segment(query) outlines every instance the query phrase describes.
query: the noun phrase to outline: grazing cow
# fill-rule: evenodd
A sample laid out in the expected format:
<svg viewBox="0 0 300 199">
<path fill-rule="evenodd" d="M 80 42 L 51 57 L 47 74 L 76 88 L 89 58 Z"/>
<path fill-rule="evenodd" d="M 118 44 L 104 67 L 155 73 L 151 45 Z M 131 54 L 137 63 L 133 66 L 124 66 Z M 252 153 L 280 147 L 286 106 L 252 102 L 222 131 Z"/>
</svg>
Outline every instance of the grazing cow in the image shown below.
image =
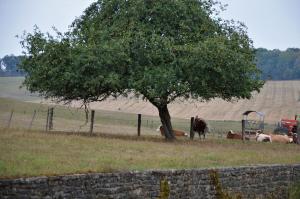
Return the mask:
<svg viewBox="0 0 300 199">
<path fill-rule="evenodd" d="M 227 134 L 227 139 L 242 139 L 242 135 L 240 134 L 234 133 L 231 129 Z"/>
<path fill-rule="evenodd" d="M 188 134 L 184 132 L 179 130 L 173 129 L 174 135 L 179 137 L 180 136 L 188 136 Z M 162 136 L 166 136 L 165 135 L 164 129 L 162 125 L 160 125 L 157 129 L 157 131 L 160 131 Z"/>
<path fill-rule="evenodd" d="M 208 126 L 204 119 L 200 118 L 197 117 L 199 116 L 196 116 L 193 123 L 193 130 L 194 132 L 198 132 L 199 136 L 200 140 L 201 139 L 201 135 L 203 135 L 203 139 L 205 139 L 205 135 L 207 131 L 208 132 L 209 131 Z"/>
</svg>

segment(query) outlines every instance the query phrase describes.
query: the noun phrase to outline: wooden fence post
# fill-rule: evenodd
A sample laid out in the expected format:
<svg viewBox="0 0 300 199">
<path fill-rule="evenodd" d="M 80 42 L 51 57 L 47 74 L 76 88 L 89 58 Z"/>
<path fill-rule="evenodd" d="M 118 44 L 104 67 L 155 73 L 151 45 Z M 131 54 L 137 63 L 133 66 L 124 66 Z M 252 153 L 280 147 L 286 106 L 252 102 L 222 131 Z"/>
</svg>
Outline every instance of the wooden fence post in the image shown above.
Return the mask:
<svg viewBox="0 0 300 199">
<path fill-rule="evenodd" d="M 300 144 L 300 127 L 299 124 L 300 126 L 300 121 L 297 121 L 297 144 Z"/>
<path fill-rule="evenodd" d="M 46 131 L 47 132 L 48 132 L 49 126 L 49 106 L 47 112 L 46 125 L 46 129 L 45 127 Z"/>
<path fill-rule="evenodd" d="M 138 124 L 137 133 L 139 137 L 141 133 L 141 114 L 138 114 Z"/>
<path fill-rule="evenodd" d="M 91 110 L 91 116 L 90 129 L 90 135 L 92 135 L 93 131 L 94 122 L 95 110 Z"/>
<path fill-rule="evenodd" d="M 246 124 L 246 120 L 243 119 L 242 122 L 242 140 L 244 143 L 245 139 L 245 129 L 246 125 L 244 124 Z"/>
<path fill-rule="evenodd" d="M 194 117 L 191 117 L 190 124 L 190 139 L 193 140 L 194 136 L 193 125 L 194 121 Z"/>
<path fill-rule="evenodd" d="M 53 128 L 53 116 L 54 108 L 53 107 L 49 109 L 49 130 L 52 130 Z"/>
<path fill-rule="evenodd" d="M 7 128 L 10 128 L 11 123 L 14 111 L 15 110 L 11 110 L 11 113 L 8 121 Z"/>
<path fill-rule="evenodd" d="M 29 125 L 28 129 L 30 130 L 32 128 L 33 122 L 35 118 L 36 114 L 36 110 L 34 110 L 33 116 Z"/>
</svg>

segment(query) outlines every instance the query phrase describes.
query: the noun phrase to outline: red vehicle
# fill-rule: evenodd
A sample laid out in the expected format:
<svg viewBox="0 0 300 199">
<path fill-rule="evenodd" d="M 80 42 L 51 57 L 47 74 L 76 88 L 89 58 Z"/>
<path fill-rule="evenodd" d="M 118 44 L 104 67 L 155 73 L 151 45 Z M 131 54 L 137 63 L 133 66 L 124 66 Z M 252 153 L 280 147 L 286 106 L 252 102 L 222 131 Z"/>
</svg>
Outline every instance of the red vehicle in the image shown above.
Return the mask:
<svg viewBox="0 0 300 199">
<path fill-rule="evenodd" d="M 292 119 L 281 119 L 280 123 L 279 123 L 277 128 L 273 131 L 276 133 L 285 133 L 291 136 L 294 132 L 295 134 L 297 130 L 297 122 L 300 121 L 300 115 L 296 114 L 298 115 L 295 115 L 295 119 L 294 120 Z"/>
</svg>

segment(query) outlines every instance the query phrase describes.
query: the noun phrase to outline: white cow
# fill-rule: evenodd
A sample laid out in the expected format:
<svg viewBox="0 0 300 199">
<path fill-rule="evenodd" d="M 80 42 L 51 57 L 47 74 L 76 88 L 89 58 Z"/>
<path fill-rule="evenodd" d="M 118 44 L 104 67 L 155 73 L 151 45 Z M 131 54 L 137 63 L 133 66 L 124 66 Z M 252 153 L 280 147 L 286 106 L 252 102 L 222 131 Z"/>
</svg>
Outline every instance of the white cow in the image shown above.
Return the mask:
<svg viewBox="0 0 300 199">
<path fill-rule="evenodd" d="M 270 142 L 287 143 L 291 143 L 293 142 L 293 138 L 291 138 L 286 135 L 279 135 L 271 134 L 269 135 L 265 134 L 261 134 L 257 133 L 256 136 L 256 141 L 261 142 Z"/>
<path fill-rule="evenodd" d="M 272 142 L 271 136 L 266 134 L 264 134 L 260 133 L 262 134 L 256 133 L 256 138 L 255 136 L 256 140 L 256 141 L 261 142 Z"/>
</svg>

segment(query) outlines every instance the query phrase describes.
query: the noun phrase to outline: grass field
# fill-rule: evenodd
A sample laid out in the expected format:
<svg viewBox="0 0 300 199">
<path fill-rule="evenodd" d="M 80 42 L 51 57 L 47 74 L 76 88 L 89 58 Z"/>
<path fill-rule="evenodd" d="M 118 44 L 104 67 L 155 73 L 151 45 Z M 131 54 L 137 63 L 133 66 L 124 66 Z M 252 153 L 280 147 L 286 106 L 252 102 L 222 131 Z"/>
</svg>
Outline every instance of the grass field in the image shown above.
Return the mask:
<svg viewBox="0 0 300 199">
<path fill-rule="evenodd" d="M 274 144 L 250 142 L 244 143 L 223 139 L 226 132 L 230 129 L 237 131 L 241 131 L 241 121 L 207 120 L 211 128 L 211 132 L 205 141 L 196 140 L 192 141 L 187 138 L 180 139 L 173 143 L 169 143 L 155 130 L 160 123 L 157 115 L 142 114 L 142 136 L 137 138 L 137 114 L 126 112 L 126 107 L 132 106 L 141 113 L 147 113 L 148 106 L 138 101 L 133 103 L 121 101 L 116 104 L 112 103 L 113 109 L 108 105 L 107 110 L 97 109 L 95 119 L 94 136 L 88 136 L 89 124 L 82 126 L 85 120 L 84 110 L 72 107 L 49 104 L 48 102 L 38 103 L 39 97 L 26 95 L 25 91 L 17 89 L 23 78 L 0 78 L 0 178 L 24 176 L 53 175 L 72 173 L 121 171 L 126 170 L 167 169 L 175 169 L 209 167 L 215 167 L 281 163 L 288 164 L 300 162 L 300 149 L 299 145 Z M 174 114 L 172 121 L 173 127 L 189 132 L 190 124 L 190 118 L 178 117 Z M 54 107 L 54 130 L 49 133 L 44 133 L 47 110 L 49 106 Z M 183 116 L 190 109 L 190 115 L 194 116 L 199 109 L 192 110 L 188 103 L 184 101 L 187 110 L 182 111 Z M 220 110 L 214 109 L 213 114 L 218 115 L 224 114 L 218 103 L 217 106 Z M 266 124 L 266 132 L 273 131 L 274 124 Z M 234 112 L 243 109 L 239 108 L 222 107 Z M 33 117 L 34 110 L 36 113 L 31 130 L 28 129 Z M 281 113 L 286 108 L 282 105 L 281 109 L 275 109 L 272 111 Z M 286 103 L 291 107 L 282 97 L 279 104 Z M 265 102 L 263 106 L 270 108 L 271 105 Z M 13 113 L 11 123 L 8 122 L 13 109 Z M 11 128 L 6 129 L 9 123 Z"/>
<path fill-rule="evenodd" d="M 24 88 L 20 88 L 24 79 L 24 77 L 0 77 L 0 97 L 5 98 L 9 98 L 16 99 L 24 101 L 38 101 L 42 99 L 36 95 L 32 94 Z"/>
<path fill-rule="evenodd" d="M 299 146 L 292 144 L 276 144 L 249 142 L 243 143 L 239 141 L 234 141 L 222 139 L 215 139 L 211 138 L 204 141 L 197 140 L 191 141 L 187 139 L 180 139 L 173 143 L 169 143 L 158 137 L 144 137 L 140 138 L 127 136 L 99 136 L 93 137 L 47 133 L 41 132 L 29 132 L 14 130 L 6 131 L 2 130 L 0 133 L 0 178 L 5 178 L 25 176 L 52 175 L 56 175 L 70 173 L 103 172 L 134 170 L 159 169 L 174 169 L 234 166 L 264 164 L 291 164 L 300 162 L 300 150 Z"/>
<path fill-rule="evenodd" d="M 30 125 L 34 115 L 34 111 L 37 111 L 32 124 L 31 130 L 44 130 L 45 128 L 47 111 L 49 104 L 35 103 L 25 102 L 17 100 L 5 98 L 0 98 L 0 127 L 4 128 L 8 126 L 9 119 L 13 110 L 13 115 L 10 126 L 12 128 L 24 129 L 27 130 Z M 136 135 L 137 131 L 137 115 L 132 113 L 127 113 L 112 111 L 96 110 L 95 118 L 94 131 L 96 133 L 127 134 L 132 135 Z M 54 109 L 54 131 L 81 132 L 88 132 L 89 130 L 90 124 L 83 125 L 85 122 L 85 113 L 83 109 L 79 109 L 75 107 L 70 107 L 55 105 L 51 105 Z M 237 132 L 241 131 L 241 122 L 233 121 L 207 121 L 210 127 L 211 133 L 207 136 L 222 136 L 230 130 L 233 130 Z M 142 115 L 142 135 L 155 135 L 160 136 L 156 129 L 160 124 L 160 119 L 156 116 L 152 116 Z M 181 118 L 172 118 L 173 128 L 183 130 L 188 133 L 190 129 L 190 120 Z M 268 133 L 276 127 L 271 124 L 265 124 L 265 129 Z"/>
<path fill-rule="evenodd" d="M 22 128 L 28 129 L 29 127 L 35 111 L 37 112 L 31 129 L 37 130 L 41 130 L 45 129 L 47 110 L 48 106 L 55 106 L 54 121 L 54 130 L 58 131 L 85 132 L 89 131 L 89 125 L 83 125 L 85 122 L 85 115 L 83 109 L 78 109 L 76 105 L 69 107 L 50 104 L 46 101 L 41 101 L 41 99 L 36 96 L 30 96 L 28 92 L 24 89 L 19 89 L 24 77 L 0 77 L 0 127 L 6 127 L 12 110 L 14 111 L 11 126 L 13 128 Z M 125 102 L 121 99 L 119 100 L 109 101 L 98 104 L 92 104 L 92 108 L 97 108 L 98 105 L 101 105 L 100 109 L 96 109 L 96 119 L 94 128 L 95 132 L 123 134 L 136 134 L 137 119 L 137 115 L 131 111 L 126 109 L 126 107 L 133 107 L 137 113 L 141 113 L 145 112 L 142 117 L 142 133 L 146 135 L 153 135 L 157 134 L 156 129 L 160 123 L 160 121 L 157 114 L 151 114 L 148 110 L 148 105 L 135 99 Z M 229 130 L 241 131 L 241 121 L 219 120 L 209 120 L 204 117 L 209 123 L 212 132 L 221 136 Z M 172 118 L 173 127 L 188 132 L 190 127 L 190 119 L 185 117 L 181 117 L 176 113 Z M 266 129 L 269 132 L 275 128 L 274 123 L 264 125 Z M 187 110 L 194 111 L 188 104 L 186 110 L 181 112 L 183 113 Z M 23 101 L 29 101 L 35 103 L 23 103 Z M 103 103 L 108 105 L 103 107 Z M 182 107 L 182 103 L 177 105 Z M 194 116 L 191 112 L 190 116 Z M 172 110 L 173 103 L 170 109 Z M 106 103 L 112 103 L 109 105 Z M 221 112 L 217 114 L 222 114 Z"/>
</svg>

